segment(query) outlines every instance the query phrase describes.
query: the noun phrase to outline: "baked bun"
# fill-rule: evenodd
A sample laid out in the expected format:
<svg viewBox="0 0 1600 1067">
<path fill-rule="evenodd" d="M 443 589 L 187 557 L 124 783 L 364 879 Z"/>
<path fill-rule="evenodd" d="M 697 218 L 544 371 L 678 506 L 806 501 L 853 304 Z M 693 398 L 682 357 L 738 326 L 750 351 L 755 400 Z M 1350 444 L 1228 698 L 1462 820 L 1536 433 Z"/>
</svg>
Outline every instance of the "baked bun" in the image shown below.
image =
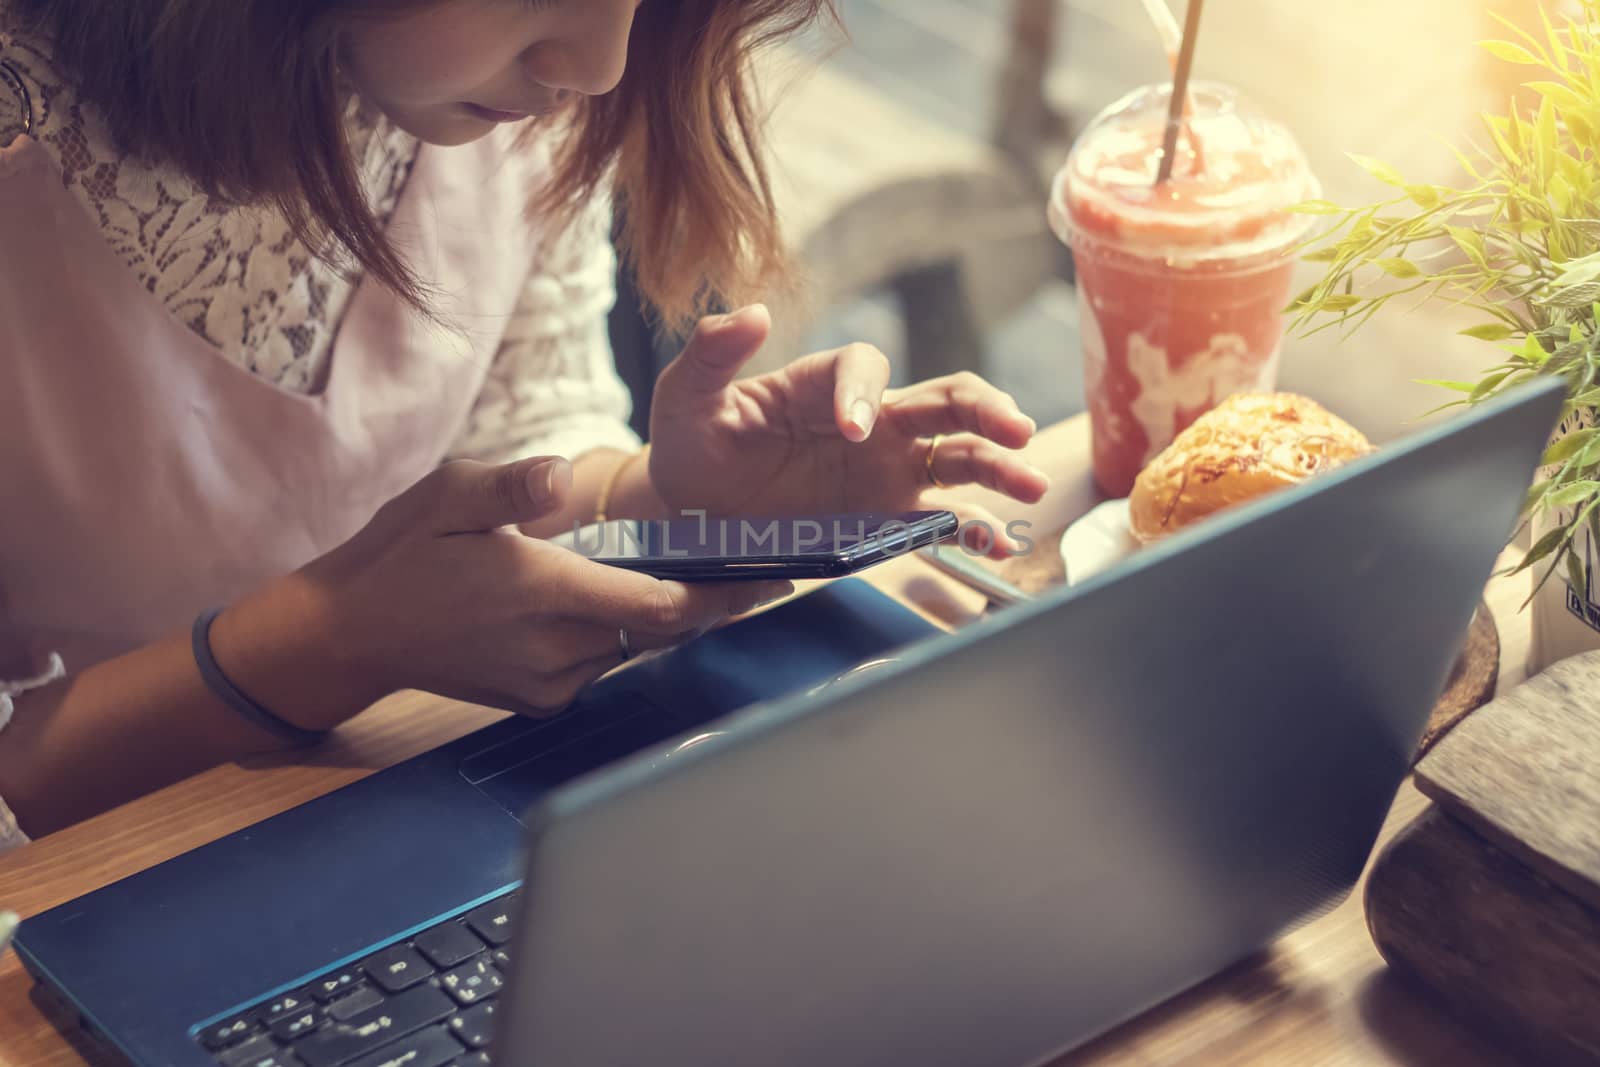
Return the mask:
<svg viewBox="0 0 1600 1067">
<path fill-rule="evenodd" d="M 1129 499 L 1132 532 L 1143 543 L 1154 542 L 1218 511 L 1298 483 L 1372 451 L 1372 446 L 1361 433 L 1308 398 L 1287 393 L 1232 395 L 1189 426 L 1139 473 Z"/>
</svg>

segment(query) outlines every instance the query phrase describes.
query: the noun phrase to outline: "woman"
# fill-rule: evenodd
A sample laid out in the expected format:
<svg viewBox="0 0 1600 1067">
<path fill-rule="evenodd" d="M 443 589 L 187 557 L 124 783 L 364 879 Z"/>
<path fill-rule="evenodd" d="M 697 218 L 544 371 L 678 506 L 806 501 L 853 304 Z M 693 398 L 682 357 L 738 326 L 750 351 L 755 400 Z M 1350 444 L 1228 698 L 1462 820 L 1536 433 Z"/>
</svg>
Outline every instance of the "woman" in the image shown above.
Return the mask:
<svg viewBox="0 0 1600 1067">
<path fill-rule="evenodd" d="M 788 589 L 780 585 L 690 587 L 605 567 L 539 539 L 599 515 L 645 517 L 690 510 L 753 515 L 926 506 L 930 484 L 981 483 L 1023 501 L 1043 494 L 1045 477 L 1014 455 L 1035 429 L 1010 398 L 969 375 L 889 391 L 884 357 L 863 345 L 811 356 L 766 377 L 734 381 L 770 329 L 760 305 L 701 322 L 656 389 L 647 451 L 627 429 L 628 400 L 611 365 L 603 327 L 610 291 L 609 190 L 627 202 L 624 249 L 646 295 L 670 322 L 698 313 L 703 293 L 752 294 L 782 278 L 780 249 L 743 73 L 750 49 L 823 15 L 823 0 L 213 0 L 0 0 L 0 330 L 0 679 L 0 840 L 44 833 L 215 763 L 317 737 L 392 690 L 414 688 L 532 713 L 555 709 L 634 650 L 666 646 Z"/>
</svg>

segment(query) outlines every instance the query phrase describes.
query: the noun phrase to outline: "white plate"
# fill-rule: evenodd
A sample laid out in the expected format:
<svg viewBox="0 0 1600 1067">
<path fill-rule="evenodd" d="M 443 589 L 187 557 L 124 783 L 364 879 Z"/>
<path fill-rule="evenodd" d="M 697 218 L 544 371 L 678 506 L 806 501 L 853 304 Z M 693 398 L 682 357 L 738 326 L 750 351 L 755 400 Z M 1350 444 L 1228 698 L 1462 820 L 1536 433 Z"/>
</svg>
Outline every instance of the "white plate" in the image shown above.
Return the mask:
<svg viewBox="0 0 1600 1067">
<path fill-rule="evenodd" d="M 1065 566 L 1067 583 L 1076 584 L 1128 557 L 1139 549 L 1139 543 L 1132 533 L 1128 499 L 1123 498 L 1105 502 L 1093 509 L 1067 528 L 1060 541 L 1060 552 Z"/>
</svg>

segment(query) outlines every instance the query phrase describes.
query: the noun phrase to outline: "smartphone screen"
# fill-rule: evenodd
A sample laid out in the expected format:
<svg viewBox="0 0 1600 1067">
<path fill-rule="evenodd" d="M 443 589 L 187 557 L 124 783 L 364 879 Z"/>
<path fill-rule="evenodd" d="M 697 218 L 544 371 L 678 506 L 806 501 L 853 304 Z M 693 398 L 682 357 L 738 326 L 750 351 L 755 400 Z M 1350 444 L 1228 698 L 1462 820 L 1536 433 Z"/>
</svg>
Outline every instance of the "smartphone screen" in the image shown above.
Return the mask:
<svg viewBox="0 0 1600 1067">
<path fill-rule="evenodd" d="M 700 518 L 692 516 L 668 520 L 618 520 L 581 527 L 550 540 L 599 562 L 686 580 L 837 577 L 955 536 L 959 525 L 955 515 L 947 511 L 919 511 L 896 513 L 846 513 L 776 518 Z"/>
</svg>

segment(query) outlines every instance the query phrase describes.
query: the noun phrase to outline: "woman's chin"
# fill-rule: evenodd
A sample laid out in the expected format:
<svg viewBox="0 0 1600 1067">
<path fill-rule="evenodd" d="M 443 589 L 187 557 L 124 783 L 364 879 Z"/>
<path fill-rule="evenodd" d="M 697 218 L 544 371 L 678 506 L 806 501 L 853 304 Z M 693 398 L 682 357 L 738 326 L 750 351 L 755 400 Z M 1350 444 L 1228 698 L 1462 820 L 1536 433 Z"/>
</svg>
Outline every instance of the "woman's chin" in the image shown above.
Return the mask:
<svg viewBox="0 0 1600 1067">
<path fill-rule="evenodd" d="M 453 147 L 470 143 L 483 138 L 495 129 L 496 123 L 473 115 L 463 109 L 443 107 L 421 111 L 407 112 L 380 107 L 386 117 L 404 132 L 427 144 L 442 147 Z"/>
</svg>

